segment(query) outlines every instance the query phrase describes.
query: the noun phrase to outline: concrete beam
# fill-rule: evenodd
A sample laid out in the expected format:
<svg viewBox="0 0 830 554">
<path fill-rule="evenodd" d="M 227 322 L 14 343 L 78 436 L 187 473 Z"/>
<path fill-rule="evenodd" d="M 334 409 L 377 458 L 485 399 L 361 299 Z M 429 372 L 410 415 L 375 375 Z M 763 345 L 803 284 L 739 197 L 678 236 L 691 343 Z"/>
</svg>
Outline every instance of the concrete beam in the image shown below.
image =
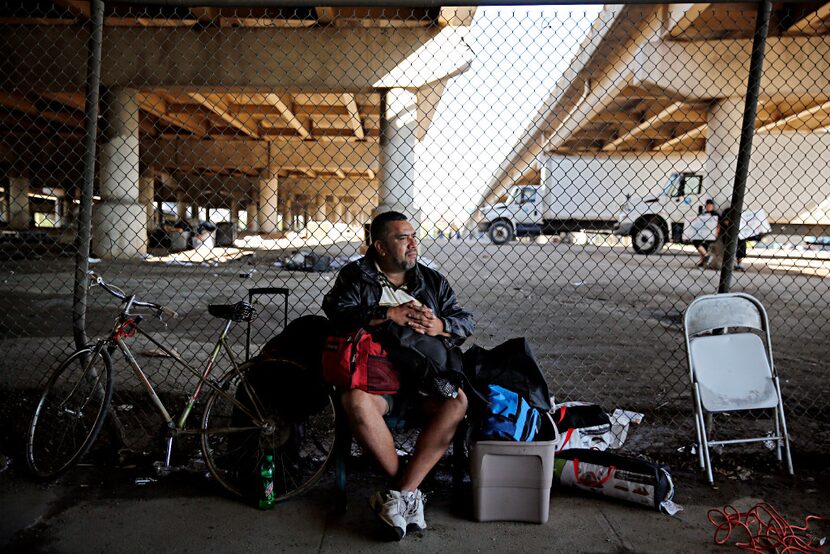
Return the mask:
<svg viewBox="0 0 830 554">
<path fill-rule="evenodd" d="M 689 142 L 706 138 L 706 133 L 708 129 L 708 124 L 703 124 L 680 135 L 664 142 L 655 148 L 656 151 L 669 152 L 676 150 L 685 150 L 680 146 Z"/>
<path fill-rule="evenodd" d="M 219 116 L 225 122 L 254 138 L 259 138 L 256 122 L 252 118 L 244 119 L 244 120 L 231 112 L 227 103 L 220 95 L 214 94 L 205 94 L 194 92 L 189 93 L 192 98 Z"/>
<path fill-rule="evenodd" d="M 207 135 L 207 129 L 202 118 L 192 114 L 174 113 L 168 113 L 168 104 L 164 98 L 157 94 L 138 92 L 137 97 L 140 105 L 142 109 L 167 123 L 184 129 L 194 134 L 199 137 L 203 137 Z"/>
<path fill-rule="evenodd" d="M 34 105 L 29 99 L 22 95 L 0 91 L 0 105 L 23 113 L 29 115 L 28 121 L 30 122 L 35 118 L 40 118 L 61 124 L 71 128 L 83 128 L 83 119 L 78 115 L 59 112 L 41 110 Z"/>
<path fill-rule="evenodd" d="M 309 138 L 310 134 L 303 123 L 296 116 L 277 94 L 271 93 L 261 95 L 254 95 L 251 99 L 255 102 L 272 106 L 277 109 L 283 119 L 304 139 Z"/>
<path fill-rule="evenodd" d="M 378 187 L 377 181 L 363 178 L 352 178 L 348 177 L 344 179 L 324 181 L 319 179 L 302 178 L 298 179 L 286 180 L 281 184 L 282 192 L 287 196 L 301 195 L 313 198 L 320 195 L 325 196 L 348 196 L 354 198 L 359 198 L 368 203 L 374 202 L 377 195 Z"/>
<path fill-rule="evenodd" d="M 815 11 L 810 13 L 796 22 L 786 30 L 784 34 L 788 35 L 801 34 L 817 34 L 825 28 L 830 26 L 830 1 L 821 6 Z"/>
<path fill-rule="evenodd" d="M 233 169 L 246 173 L 254 173 L 268 167 L 270 154 L 270 165 L 283 169 L 335 173 L 338 169 L 347 172 L 365 173 L 370 170 L 379 171 L 379 145 L 375 142 L 333 141 L 303 141 L 297 137 L 286 140 L 260 141 L 232 140 L 228 141 L 148 140 L 142 142 L 141 161 L 149 167 L 166 168 L 171 170 L 197 168 Z"/>
<path fill-rule="evenodd" d="M 355 134 L 355 136 L 358 140 L 362 140 L 365 138 L 365 134 L 362 121 L 358 107 L 353 94 L 342 94 L 342 101 L 348 110 L 349 124 Z"/>
<path fill-rule="evenodd" d="M 666 38 L 676 39 L 683 36 L 688 30 L 692 28 L 698 19 L 711 5 L 710 3 L 682 3 L 668 6 L 668 15 L 666 23 Z"/>
<path fill-rule="evenodd" d="M 821 128 L 830 127 L 830 102 L 827 102 L 782 118 L 767 124 L 758 128 L 755 132 L 766 132 L 784 130 L 812 131 Z"/>
<path fill-rule="evenodd" d="M 615 150 L 626 143 L 638 140 L 642 138 L 640 135 L 650 131 L 654 134 L 659 126 L 671 120 L 675 113 L 681 110 L 687 105 L 683 102 L 675 102 L 652 117 L 648 118 L 637 126 L 621 135 L 616 139 L 603 146 L 602 150 L 607 151 Z"/>
<path fill-rule="evenodd" d="M 176 27 L 142 28 L 105 27 L 102 82 L 112 87 L 167 88 L 191 91 L 210 89 L 214 92 L 244 90 L 269 92 L 275 90 L 294 91 L 325 90 L 345 92 L 368 92 L 380 87 L 418 87 L 467 69 L 473 58 L 473 52 L 462 42 L 468 31 L 467 27 L 446 27 L 400 28 L 392 32 L 382 28 L 340 28 L 335 31 L 324 28 L 285 29 L 277 28 L 193 29 Z M 60 83 L 54 85 L 71 91 L 84 90 L 87 34 L 78 32 L 76 27 L 2 25 L 0 29 L 0 49 L 7 58 L 0 76 L 0 90 L 14 90 L 28 83 L 42 82 L 42 75 L 61 75 Z"/>
<path fill-rule="evenodd" d="M 630 67 L 635 68 L 634 86 L 657 86 L 688 99 L 702 100 L 741 95 L 745 94 L 752 41 L 743 39 L 699 42 L 674 42 L 650 41 L 643 44 Z M 830 44 L 824 36 L 812 37 L 768 37 L 760 95 L 765 98 L 808 97 L 824 97 L 830 87 Z"/>
<path fill-rule="evenodd" d="M 553 132 L 545 147 L 548 152 L 555 151 L 561 147 L 580 131 L 590 124 L 592 118 L 606 111 L 617 99 L 625 88 L 630 85 L 633 78 L 634 72 L 631 68 L 633 54 L 628 50 L 624 50 L 614 64 L 607 67 L 603 75 L 596 83 L 592 83 L 590 92 L 568 114 Z"/>
</svg>

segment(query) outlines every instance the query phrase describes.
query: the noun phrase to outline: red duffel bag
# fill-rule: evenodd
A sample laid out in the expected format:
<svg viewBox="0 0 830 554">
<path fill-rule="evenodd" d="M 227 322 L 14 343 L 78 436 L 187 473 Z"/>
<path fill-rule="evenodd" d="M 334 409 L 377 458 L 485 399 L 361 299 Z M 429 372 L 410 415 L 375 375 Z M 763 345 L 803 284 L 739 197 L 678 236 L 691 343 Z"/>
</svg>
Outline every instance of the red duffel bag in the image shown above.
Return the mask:
<svg viewBox="0 0 830 554">
<path fill-rule="evenodd" d="M 389 361 L 387 353 L 379 342 L 375 341 L 370 332 L 362 328 L 354 333 L 347 335 L 330 335 L 326 340 L 322 355 L 323 376 L 327 383 L 342 389 L 358 389 L 375 394 L 395 394 L 400 388 L 400 379 L 398 373 Z"/>
</svg>

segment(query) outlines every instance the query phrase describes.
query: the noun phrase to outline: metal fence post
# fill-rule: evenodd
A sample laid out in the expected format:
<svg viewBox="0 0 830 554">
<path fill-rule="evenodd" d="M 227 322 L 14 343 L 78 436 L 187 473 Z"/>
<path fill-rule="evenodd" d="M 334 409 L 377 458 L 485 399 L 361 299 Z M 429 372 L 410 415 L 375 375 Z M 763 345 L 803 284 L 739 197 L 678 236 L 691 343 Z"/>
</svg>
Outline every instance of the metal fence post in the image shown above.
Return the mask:
<svg viewBox="0 0 830 554">
<path fill-rule="evenodd" d="M 760 85 L 763 71 L 763 64 L 771 10 L 771 2 L 767 0 L 759 2 L 750 61 L 745 107 L 737 160 L 736 174 L 730 207 L 732 214 L 724 233 L 724 247 L 723 262 L 719 282 L 718 293 L 729 293 L 736 254 L 741 216 L 753 141 Z"/>
<path fill-rule="evenodd" d="M 72 314 L 74 339 L 77 348 L 81 348 L 89 342 L 86 332 L 86 314 L 91 228 L 92 206 L 96 160 L 96 145 L 100 79 L 102 54 L 102 37 L 104 4 L 102 0 L 93 0 L 91 4 L 91 27 L 88 48 L 85 101 L 85 122 L 83 187 L 80 201 L 77 232 L 77 247 L 76 251 Z"/>
</svg>

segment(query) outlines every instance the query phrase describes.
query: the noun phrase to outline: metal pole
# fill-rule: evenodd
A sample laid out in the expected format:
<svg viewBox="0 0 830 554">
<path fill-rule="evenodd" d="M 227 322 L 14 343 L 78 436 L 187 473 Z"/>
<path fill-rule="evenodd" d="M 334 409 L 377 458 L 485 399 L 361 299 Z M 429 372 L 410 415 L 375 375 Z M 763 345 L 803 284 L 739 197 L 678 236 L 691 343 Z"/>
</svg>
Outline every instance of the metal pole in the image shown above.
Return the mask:
<svg viewBox="0 0 830 554">
<path fill-rule="evenodd" d="M 78 349 L 89 343 L 86 331 L 86 316 L 91 229 L 93 189 L 95 174 L 97 125 L 102 52 L 102 35 L 104 6 L 102 0 L 92 0 L 90 17 L 91 29 L 88 45 L 85 109 L 84 175 L 77 225 L 77 243 L 72 314 L 74 339 Z"/>
<path fill-rule="evenodd" d="M 737 161 L 736 173 L 731 203 L 732 215 L 724 231 L 724 257 L 720 276 L 718 293 L 726 293 L 730 290 L 738 239 L 745 190 L 751 154 L 755 125 L 760 84 L 763 72 L 763 64 L 771 10 L 771 0 L 763 0 L 758 6 L 749 70 L 746 98 Z"/>
</svg>

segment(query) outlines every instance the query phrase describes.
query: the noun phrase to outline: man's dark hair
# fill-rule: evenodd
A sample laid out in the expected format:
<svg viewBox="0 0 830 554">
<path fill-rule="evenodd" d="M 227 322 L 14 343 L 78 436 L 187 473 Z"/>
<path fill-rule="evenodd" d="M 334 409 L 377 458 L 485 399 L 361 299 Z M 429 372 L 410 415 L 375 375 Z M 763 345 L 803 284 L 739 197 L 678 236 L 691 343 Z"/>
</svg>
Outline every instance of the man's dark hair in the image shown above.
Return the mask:
<svg viewBox="0 0 830 554">
<path fill-rule="evenodd" d="M 372 220 L 370 228 L 370 234 L 372 242 L 373 242 L 386 236 L 387 230 L 387 223 L 394 221 L 407 221 L 406 215 L 395 211 L 388 211 L 378 215 Z"/>
<path fill-rule="evenodd" d="M 710 204 L 715 205 L 715 204 L 714 200 L 710 198 L 705 201 L 705 204 Z"/>
</svg>

